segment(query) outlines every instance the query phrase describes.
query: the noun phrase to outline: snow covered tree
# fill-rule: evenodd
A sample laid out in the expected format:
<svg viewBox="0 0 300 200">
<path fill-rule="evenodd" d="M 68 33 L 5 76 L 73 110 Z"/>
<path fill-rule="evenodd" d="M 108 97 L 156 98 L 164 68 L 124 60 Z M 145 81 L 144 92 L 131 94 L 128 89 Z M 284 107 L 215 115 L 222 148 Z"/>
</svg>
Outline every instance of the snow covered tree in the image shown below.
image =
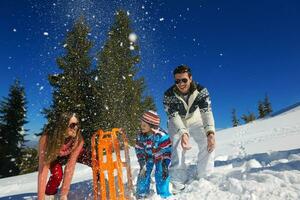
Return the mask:
<svg viewBox="0 0 300 200">
<path fill-rule="evenodd" d="M 26 99 L 25 94 L 24 87 L 20 85 L 19 81 L 15 81 L 15 82 L 10 88 L 9 92 L 8 97 L 1 101 L 0 108 L 0 164 L 0 178 L 17 175 L 20 173 L 19 164 L 21 162 L 22 154 L 22 148 L 25 141 L 24 137 L 27 130 L 24 129 L 24 125 L 27 123 L 26 118 Z"/>
<path fill-rule="evenodd" d="M 143 109 L 144 111 L 149 110 L 151 110 L 156 111 L 156 107 L 154 102 L 152 96 L 145 96 L 143 103 L 144 108 Z"/>
<path fill-rule="evenodd" d="M 268 96 L 266 93 L 264 101 L 259 101 L 258 105 L 259 117 L 260 118 L 264 118 L 266 116 L 270 115 L 272 112 L 272 107 Z"/>
<path fill-rule="evenodd" d="M 236 109 L 233 109 L 232 112 L 232 125 L 233 127 L 237 127 L 239 125 L 239 121 L 236 113 Z"/>
<path fill-rule="evenodd" d="M 270 100 L 267 94 L 266 93 L 264 101 L 263 105 L 264 103 L 265 112 L 266 116 L 269 115 L 273 112 Z"/>
<path fill-rule="evenodd" d="M 46 115 L 49 123 L 54 122 L 57 116 L 64 112 L 73 112 L 79 115 L 81 122 L 81 127 L 83 136 L 87 140 L 86 145 L 91 137 L 90 137 L 94 130 L 92 126 L 93 122 L 92 114 L 93 96 L 90 77 L 92 60 L 89 54 L 93 43 L 87 38 L 90 30 L 83 17 L 80 17 L 75 23 L 71 31 L 67 35 L 64 46 L 66 50 L 66 54 L 64 56 L 57 58 L 57 64 L 61 72 L 62 73 L 49 75 L 49 81 L 53 89 L 53 103 L 50 108 L 45 110 Z"/>
<path fill-rule="evenodd" d="M 108 38 L 102 50 L 99 54 L 99 60 L 95 74 L 95 82 L 97 90 L 97 95 L 96 100 L 98 109 L 97 112 L 97 126 L 105 130 L 109 130 L 114 127 L 124 127 L 128 134 L 135 134 L 139 127 L 139 118 L 145 109 L 153 108 L 154 102 L 150 96 L 144 96 L 145 84 L 143 77 L 137 77 L 138 69 L 136 65 L 140 60 L 140 56 L 138 54 L 139 48 L 136 42 L 137 37 L 131 28 L 129 15 L 125 11 L 120 10 L 115 13 L 115 20 L 108 34 Z"/>
<path fill-rule="evenodd" d="M 244 114 L 241 118 L 243 119 L 245 123 L 248 123 L 254 121 L 256 118 L 255 114 L 251 112 L 251 114 L 249 111 L 248 115 Z"/>
<path fill-rule="evenodd" d="M 266 110 L 264 105 L 262 101 L 259 101 L 258 106 L 259 118 L 264 118 L 266 115 Z"/>
<path fill-rule="evenodd" d="M 34 172 L 38 170 L 38 153 L 37 149 L 33 148 L 26 147 L 28 148 L 22 148 L 22 157 L 21 161 L 19 165 L 20 170 L 20 174 L 24 174 Z"/>
</svg>

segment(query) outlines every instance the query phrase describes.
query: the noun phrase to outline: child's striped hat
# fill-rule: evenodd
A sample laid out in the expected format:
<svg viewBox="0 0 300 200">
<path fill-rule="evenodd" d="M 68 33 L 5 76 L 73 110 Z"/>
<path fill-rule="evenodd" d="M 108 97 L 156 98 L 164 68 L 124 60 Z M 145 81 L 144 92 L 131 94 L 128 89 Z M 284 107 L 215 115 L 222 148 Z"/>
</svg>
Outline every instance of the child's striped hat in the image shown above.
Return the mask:
<svg viewBox="0 0 300 200">
<path fill-rule="evenodd" d="M 149 110 L 150 111 L 146 111 L 143 115 L 141 119 L 143 121 L 147 123 L 155 126 L 159 126 L 160 122 L 160 120 L 159 116 L 155 111 Z"/>
</svg>

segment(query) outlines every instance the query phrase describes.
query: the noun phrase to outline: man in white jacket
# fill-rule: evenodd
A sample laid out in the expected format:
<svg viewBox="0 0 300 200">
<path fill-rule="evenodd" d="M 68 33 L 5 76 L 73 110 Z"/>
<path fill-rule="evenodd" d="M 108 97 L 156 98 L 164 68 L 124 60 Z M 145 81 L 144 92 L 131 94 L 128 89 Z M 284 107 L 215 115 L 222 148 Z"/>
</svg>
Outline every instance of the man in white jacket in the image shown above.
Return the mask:
<svg viewBox="0 0 300 200">
<path fill-rule="evenodd" d="M 187 180 L 187 167 L 185 163 L 185 155 L 191 147 L 188 138 L 193 137 L 198 146 L 199 151 L 197 165 L 197 178 L 200 178 L 209 175 L 212 171 L 214 167 L 215 132 L 214 120 L 211 108 L 211 103 L 208 91 L 205 87 L 195 83 L 192 79 L 191 71 L 189 67 L 184 65 L 181 65 L 176 68 L 173 73 L 175 81 L 175 84 L 165 92 L 163 104 L 168 116 L 168 129 L 173 145 L 170 172 L 171 181 L 173 188 L 173 193 L 179 192 L 185 188 L 185 184 Z"/>
</svg>

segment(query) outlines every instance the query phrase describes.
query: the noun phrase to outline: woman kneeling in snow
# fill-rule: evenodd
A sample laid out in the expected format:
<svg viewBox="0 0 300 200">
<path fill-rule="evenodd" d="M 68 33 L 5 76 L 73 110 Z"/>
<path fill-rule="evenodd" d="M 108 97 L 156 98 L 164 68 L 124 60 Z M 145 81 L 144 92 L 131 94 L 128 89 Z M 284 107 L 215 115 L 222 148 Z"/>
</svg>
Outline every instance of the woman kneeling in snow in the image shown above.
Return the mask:
<svg viewBox="0 0 300 200">
<path fill-rule="evenodd" d="M 161 197 L 165 198 L 171 195 L 169 191 L 169 179 L 168 168 L 170 163 L 171 153 L 171 142 L 168 134 L 159 128 L 160 119 L 156 112 L 150 111 L 146 111 L 143 115 L 141 119 L 141 132 L 137 134 L 136 144 L 135 147 L 136 153 L 140 167 L 140 171 L 138 176 L 136 194 L 137 198 L 143 198 L 148 196 L 150 191 L 151 173 L 155 163 L 155 173 L 156 191 Z"/>
<path fill-rule="evenodd" d="M 90 151 L 85 151 L 83 148 L 84 141 L 80 132 L 79 125 L 79 118 L 73 113 L 62 113 L 54 124 L 49 123 L 46 127 L 44 132 L 39 141 L 39 160 L 38 183 L 38 200 L 44 200 L 46 194 L 48 199 L 54 199 L 54 196 L 57 192 L 59 186 L 63 178 L 63 182 L 61 190 L 60 200 L 66 200 L 69 190 L 76 162 L 79 162 L 91 166 L 91 155 Z M 48 171 L 50 169 L 51 175 L 47 183 L 47 180 Z M 62 167 L 66 163 L 64 174 L 63 173 Z"/>
</svg>

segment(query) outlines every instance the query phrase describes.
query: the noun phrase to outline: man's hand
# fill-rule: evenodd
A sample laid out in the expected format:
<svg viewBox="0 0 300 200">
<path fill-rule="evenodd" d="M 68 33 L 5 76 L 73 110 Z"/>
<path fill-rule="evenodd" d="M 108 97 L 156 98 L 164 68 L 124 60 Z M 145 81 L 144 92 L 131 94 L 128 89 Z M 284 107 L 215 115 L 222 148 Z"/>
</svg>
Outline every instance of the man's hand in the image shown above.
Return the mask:
<svg viewBox="0 0 300 200">
<path fill-rule="evenodd" d="M 186 133 L 184 133 L 181 138 L 181 145 L 184 151 L 185 150 L 189 150 L 193 147 L 190 146 L 189 139 L 189 135 Z"/>
<path fill-rule="evenodd" d="M 207 140 L 207 149 L 210 154 L 215 148 L 215 134 L 214 133 L 210 133 L 209 135 L 208 133 Z"/>
</svg>

